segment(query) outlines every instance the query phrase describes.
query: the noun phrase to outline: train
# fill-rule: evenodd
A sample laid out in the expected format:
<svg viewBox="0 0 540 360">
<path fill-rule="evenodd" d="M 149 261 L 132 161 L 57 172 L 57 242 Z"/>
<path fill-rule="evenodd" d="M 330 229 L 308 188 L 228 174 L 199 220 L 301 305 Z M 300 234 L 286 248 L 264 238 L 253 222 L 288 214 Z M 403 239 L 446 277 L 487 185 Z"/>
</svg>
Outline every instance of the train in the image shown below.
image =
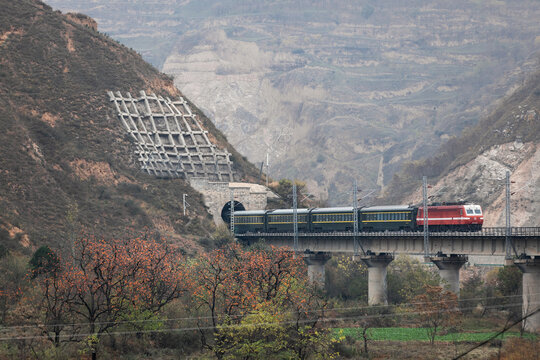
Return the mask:
<svg viewBox="0 0 540 360">
<path fill-rule="evenodd" d="M 363 232 L 405 231 L 412 232 L 424 230 L 424 216 L 423 207 L 407 205 L 383 205 L 383 206 L 358 207 L 358 231 Z M 481 230 L 483 223 L 483 213 L 480 205 L 455 203 L 456 204 L 433 204 L 428 206 L 428 229 L 433 232 L 458 231 L 472 232 Z M 276 209 L 274 210 L 247 210 L 234 212 L 234 234 L 294 232 L 294 209 Z M 298 232 L 349 232 L 354 230 L 354 207 L 328 207 L 326 208 L 303 208 L 297 209 Z"/>
</svg>

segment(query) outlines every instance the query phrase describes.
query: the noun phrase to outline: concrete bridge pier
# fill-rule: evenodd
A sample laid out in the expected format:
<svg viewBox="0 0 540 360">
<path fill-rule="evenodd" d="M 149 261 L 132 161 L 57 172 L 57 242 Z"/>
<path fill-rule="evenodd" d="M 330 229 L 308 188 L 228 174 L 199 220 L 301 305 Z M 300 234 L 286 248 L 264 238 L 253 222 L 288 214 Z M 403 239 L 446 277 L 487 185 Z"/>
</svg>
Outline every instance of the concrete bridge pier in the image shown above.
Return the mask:
<svg viewBox="0 0 540 360">
<path fill-rule="evenodd" d="M 393 255 L 386 253 L 380 253 L 379 255 L 371 254 L 361 257 L 361 260 L 365 263 L 368 268 L 368 305 L 381 305 L 379 304 L 388 305 L 387 287 L 387 266 L 394 259 Z"/>
<path fill-rule="evenodd" d="M 523 281 L 523 299 L 522 297 L 523 305 L 523 317 L 524 317 L 540 309 L 540 256 L 536 256 L 533 258 L 518 259 L 514 260 L 515 265 L 522 271 Z M 529 332 L 540 333 L 540 312 L 537 313 L 529 317 L 522 322 L 522 326 L 524 330 Z"/>
<path fill-rule="evenodd" d="M 461 267 L 468 261 L 468 257 L 465 255 L 456 255 L 452 254 L 449 256 L 442 254 L 435 257 L 429 259 L 438 267 L 440 276 L 442 280 L 446 281 L 447 289 L 455 293 L 459 298 L 460 288 L 460 280 L 459 272 Z"/>
<path fill-rule="evenodd" d="M 308 266 L 308 278 L 310 282 L 320 288 L 324 288 L 325 282 L 325 264 L 331 257 L 330 253 L 326 252 L 305 252 L 304 255 L 304 260 Z"/>
</svg>

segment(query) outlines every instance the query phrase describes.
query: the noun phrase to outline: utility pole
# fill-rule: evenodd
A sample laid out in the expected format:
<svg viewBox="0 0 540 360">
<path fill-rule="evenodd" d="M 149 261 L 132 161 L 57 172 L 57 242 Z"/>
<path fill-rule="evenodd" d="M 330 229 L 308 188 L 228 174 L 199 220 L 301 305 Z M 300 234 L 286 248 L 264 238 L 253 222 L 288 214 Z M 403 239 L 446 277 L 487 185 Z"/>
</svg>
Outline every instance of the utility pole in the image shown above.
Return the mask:
<svg viewBox="0 0 540 360">
<path fill-rule="evenodd" d="M 266 186 L 268 189 L 269 183 L 269 154 L 267 151 L 266 156 Z"/>
<path fill-rule="evenodd" d="M 354 245 L 354 253 L 353 258 L 357 258 L 359 254 L 358 233 L 358 194 L 357 181 L 355 178 L 354 182 L 353 191 L 353 220 L 354 242 L 353 247 Z"/>
<path fill-rule="evenodd" d="M 295 254 L 298 254 L 298 226 L 297 205 L 297 189 L 295 181 L 293 179 L 293 219 L 294 239 L 294 250 Z"/>
<path fill-rule="evenodd" d="M 183 214 L 185 217 L 186 213 L 186 208 L 188 205 L 186 201 L 186 197 L 188 196 L 187 194 L 183 194 L 182 199 L 183 197 Z"/>
<path fill-rule="evenodd" d="M 425 261 L 429 261 L 426 259 L 428 259 L 430 255 L 429 250 L 429 233 L 428 216 L 427 193 L 427 177 L 423 175 L 423 215 L 424 219 L 423 219 L 424 241 L 424 257 Z"/>
<path fill-rule="evenodd" d="M 234 225 L 235 227 L 234 220 L 234 191 L 232 188 L 230 191 L 230 230 L 232 235 L 234 236 Z"/>
<path fill-rule="evenodd" d="M 505 243 L 505 247 L 506 253 L 505 260 L 512 260 L 511 249 L 511 229 L 510 206 L 510 173 L 508 170 L 506 173 L 506 209 L 505 213 L 506 217 L 506 222 Z"/>
</svg>

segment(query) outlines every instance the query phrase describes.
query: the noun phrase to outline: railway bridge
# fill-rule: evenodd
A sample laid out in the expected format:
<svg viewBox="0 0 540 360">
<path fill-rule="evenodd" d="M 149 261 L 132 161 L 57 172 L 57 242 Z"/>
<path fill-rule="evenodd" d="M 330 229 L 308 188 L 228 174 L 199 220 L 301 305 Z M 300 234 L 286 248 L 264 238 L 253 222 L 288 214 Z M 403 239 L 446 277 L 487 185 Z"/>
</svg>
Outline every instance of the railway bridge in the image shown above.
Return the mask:
<svg viewBox="0 0 540 360">
<path fill-rule="evenodd" d="M 515 264 L 523 273 L 523 313 L 528 314 L 540 308 L 540 227 L 500 227 L 498 228 L 485 228 L 477 232 L 430 232 L 426 234 L 422 232 L 357 232 L 305 233 L 258 233 L 236 234 L 238 240 L 248 245 L 263 239 L 270 245 L 285 247 L 302 254 L 308 266 L 308 274 L 311 281 L 323 285 L 325 277 L 324 266 L 333 253 L 352 254 L 365 263 L 368 268 L 368 301 L 370 305 L 387 304 L 386 274 L 388 265 L 397 254 L 422 255 L 426 262 L 433 262 L 439 270 L 441 277 L 450 289 L 459 295 L 459 270 L 467 262 L 470 255 L 496 256 L 505 256 L 507 264 Z M 540 332 L 540 311 L 524 322 L 525 331 Z"/>
</svg>

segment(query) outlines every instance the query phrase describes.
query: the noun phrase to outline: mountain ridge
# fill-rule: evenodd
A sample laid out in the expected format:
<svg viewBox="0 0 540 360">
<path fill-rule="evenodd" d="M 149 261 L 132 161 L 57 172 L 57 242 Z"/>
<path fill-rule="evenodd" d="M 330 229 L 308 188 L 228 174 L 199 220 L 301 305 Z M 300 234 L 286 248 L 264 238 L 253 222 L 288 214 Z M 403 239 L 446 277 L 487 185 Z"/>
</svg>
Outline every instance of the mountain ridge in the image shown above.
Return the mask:
<svg viewBox="0 0 540 360">
<path fill-rule="evenodd" d="M 62 247 L 70 236 L 79 236 L 81 230 L 102 237 L 121 237 L 130 234 L 169 238 L 190 253 L 200 248 L 196 238 L 209 237 L 213 224 L 200 196 L 184 179 L 162 180 L 141 173 L 132 145 L 108 98 L 107 91 L 137 92 L 141 90 L 175 98 L 182 96 L 170 77 L 159 72 L 143 60 L 140 55 L 73 18 L 92 24 L 88 18 L 72 14 L 64 15 L 39 1 L 25 0 L 15 2 L 0 0 L 0 7 L 5 10 L 0 15 L 0 118 L 3 130 L 0 134 L 0 238 L 6 247 L 20 251 L 28 251 L 39 243 Z M 237 178 L 252 180 L 259 172 L 227 143 L 225 136 L 190 102 L 191 108 L 218 146 L 231 152 Z M 188 216 L 182 216 L 181 199 L 184 193 L 190 197 L 191 208 Z"/>
<path fill-rule="evenodd" d="M 396 174 L 385 190 L 381 202 L 416 202 L 422 198 L 421 183 L 421 175 L 427 175 L 433 187 L 430 191 L 433 201 L 453 201 L 459 198 L 479 203 L 485 207 L 485 222 L 487 226 L 505 226 L 505 183 L 506 171 L 511 173 L 511 214 L 514 214 L 513 224 L 517 226 L 537 226 L 540 212 L 540 152 L 540 70 L 537 70 L 510 94 L 500 100 L 497 107 L 487 116 L 481 119 L 477 125 L 467 129 L 460 135 L 449 140 L 432 156 L 425 160 L 406 164 L 403 170 Z M 536 63 L 540 63 L 539 56 Z"/>
<path fill-rule="evenodd" d="M 421 159 L 432 153 L 449 138 L 458 134 L 494 108 L 492 104 L 531 71 L 529 59 L 540 46 L 536 22 L 540 9 L 536 1 L 459 1 L 450 3 L 437 0 L 409 2 L 340 1 L 283 1 L 278 4 L 254 0 L 240 3 L 233 1 L 177 1 L 161 4 L 141 1 L 121 5 L 97 0 L 90 5 L 81 1 L 50 0 L 56 6 L 88 12 L 98 19 L 112 36 L 138 49 L 148 58 L 175 77 L 175 83 L 209 115 L 244 155 L 254 162 L 266 161 L 266 152 L 270 158 L 270 177 L 301 177 L 307 181 L 311 192 L 337 204 L 350 203 L 349 190 L 354 178 L 364 190 L 386 186 L 393 175 L 407 160 Z"/>
</svg>

